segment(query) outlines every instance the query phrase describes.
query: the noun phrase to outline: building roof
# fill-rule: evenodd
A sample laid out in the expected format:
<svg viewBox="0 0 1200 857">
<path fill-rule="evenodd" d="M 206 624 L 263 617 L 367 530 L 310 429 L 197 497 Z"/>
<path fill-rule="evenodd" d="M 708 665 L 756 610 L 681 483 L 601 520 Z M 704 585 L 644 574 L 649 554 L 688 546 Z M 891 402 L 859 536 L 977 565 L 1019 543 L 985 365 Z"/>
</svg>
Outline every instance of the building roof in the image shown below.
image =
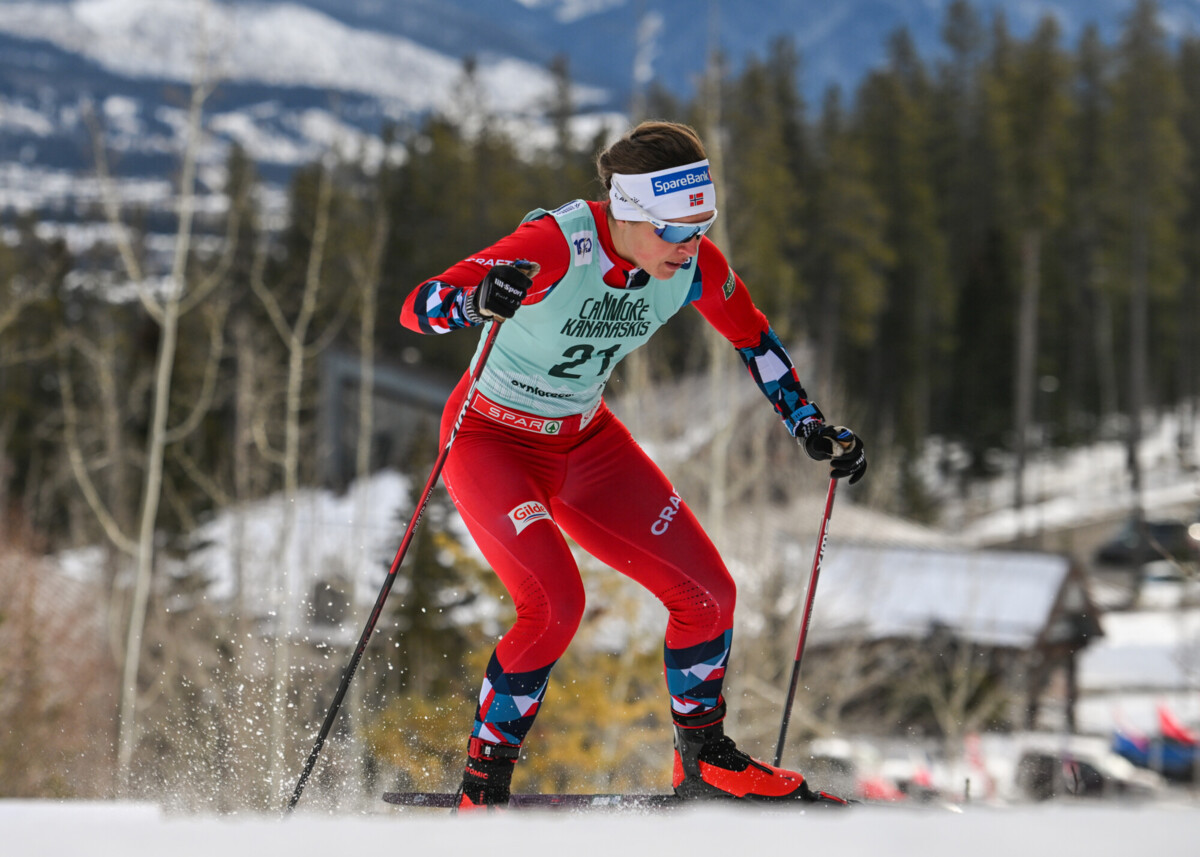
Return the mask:
<svg viewBox="0 0 1200 857">
<path fill-rule="evenodd" d="M 1095 614 L 1085 589 L 1066 557 L 1040 553 L 938 549 L 884 545 L 830 544 L 819 577 L 811 629 L 813 641 L 851 635 L 866 640 L 927 636 L 933 628 L 944 628 L 958 637 L 986 645 L 1026 649 L 1045 639 L 1057 640 L 1077 637 L 1076 623 L 1055 621 L 1063 614 Z"/>
</svg>

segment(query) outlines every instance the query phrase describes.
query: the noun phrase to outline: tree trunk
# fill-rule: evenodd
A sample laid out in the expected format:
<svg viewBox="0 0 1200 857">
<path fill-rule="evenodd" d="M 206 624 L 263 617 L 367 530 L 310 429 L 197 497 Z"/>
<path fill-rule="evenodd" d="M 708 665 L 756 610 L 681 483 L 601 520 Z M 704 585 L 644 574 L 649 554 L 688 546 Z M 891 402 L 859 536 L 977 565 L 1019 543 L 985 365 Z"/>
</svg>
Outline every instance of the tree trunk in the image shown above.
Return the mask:
<svg viewBox="0 0 1200 857">
<path fill-rule="evenodd" d="M 728 502 L 728 469 L 729 447 L 733 434 L 733 419 L 729 411 L 714 406 L 710 412 L 715 423 L 711 446 L 708 505 L 705 524 L 714 543 L 720 548 L 725 539 L 724 524 Z M 723 174 L 723 154 L 719 71 L 720 67 L 715 51 L 710 56 L 706 77 L 705 95 L 707 151 L 716 188 L 722 195 L 728 190 L 728 184 L 720 185 Z M 706 332 L 709 363 L 710 403 L 730 401 L 726 388 L 731 362 L 731 343 L 710 327 Z M 711 237 L 722 249 L 727 259 L 732 260 L 733 255 L 726 222 L 718 218 L 711 231 Z"/>
<path fill-rule="evenodd" d="M 1041 234 L 1039 230 L 1030 228 L 1022 233 L 1020 245 L 1021 272 L 1022 276 L 1017 318 L 1014 384 L 1014 509 L 1020 511 L 1026 502 L 1024 480 L 1027 458 L 1029 435 L 1034 417 L 1035 381 L 1038 346 L 1038 315 L 1040 286 Z"/>
<path fill-rule="evenodd" d="M 1142 193 L 1134 203 L 1131 269 L 1129 323 L 1130 327 L 1129 384 L 1129 425 L 1127 437 L 1127 463 L 1132 494 L 1133 513 L 1140 527 L 1144 523 L 1143 482 L 1139 454 L 1142 437 L 1142 415 L 1146 402 L 1149 286 L 1149 203 Z"/>
<path fill-rule="evenodd" d="M 379 204 L 373 216 L 375 226 L 365 268 L 357 277 L 362 300 L 359 339 L 360 366 L 358 431 L 356 445 L 356 462 L 357 496 L 355 512 L 355 526 L 363 527 L 373 500 L 367 487 L 372 470 L 374 407 L 375 334 L 378 314 L 378 300 L 381 266 L 391 225 L 381 189 Z M 366 761 L 368 756 L 357 717 L 363 710 L 364 683 L 360 681 L 350 687 L 351 698 L 346 713 L 350 719 L 351 758 Z M 374 547 L 364 538 L 359 540 L 360 550 L 358 567 L 368 569 L 371 559 L 369 553 Z M 358 582 L 366 583 L 363 574 L 352 574 L 348 594 L 351 605 L 358 605 Z"/>
<path fill-rule="evenodd" d="M 277 551 L 275 595 L 277 599 L 274 668 L 274 689 L 270 733 L 271 765 L 271 787 L 277 789 L 283 784 L 283 771 L 286 760 L 285 741 L 290 663 L 290 634 L 296 620 L 290 582 L 296 570 L 289 565 L 289 555 L 295 529 L 295 505 L 299 485 L 300 415 L 308 332 L 315 313 L 325 246 L 328 231 L 333 178 L 331 167 L 321 171 L 314 229 L 301 306 L 294 325 L 286 337 L 289 357 L 286 396 L 283 511 Z"/>
<path fill-rule="evenodd" d="M 132 758 L 137 739 L 136 723 L 138 683 L 141 649 L 155 558 L 154 538 L 162 490 L 163 461 L 167 437 L 167 424 L 177 344 L 180 306 L 184 291 L 194 209 L 194 186 L 202 106 L 207 94 L 207 89 L 198 83 L 193 86 L 188 116 L 187 137 L 180 182 L 179 218 L 169 291 L 161 311 L 159 348 L 156 363 L 152 421 L 147 445 L 141 516 L 137 546 L 135 583 L 128 622 L 122 678 L 118 747 L 118 785 L 123 792 L 129 788 Z"/>
</svg>

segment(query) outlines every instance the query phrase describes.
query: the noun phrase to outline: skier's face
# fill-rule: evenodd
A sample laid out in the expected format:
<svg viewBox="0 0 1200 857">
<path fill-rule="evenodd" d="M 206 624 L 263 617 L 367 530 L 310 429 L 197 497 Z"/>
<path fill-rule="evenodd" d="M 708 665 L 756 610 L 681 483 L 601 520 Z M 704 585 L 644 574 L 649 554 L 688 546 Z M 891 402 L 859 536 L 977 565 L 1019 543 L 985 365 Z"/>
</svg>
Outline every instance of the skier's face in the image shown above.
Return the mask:
<svg viewBox="0 0 1200 857">
<path fill-rule="evenodd" d="M 671 277 L 698 252 L 701 237 L 695 237 L 688 241 L 680 243 L 667 242 L 656 234 L 654 225 L 645 221 L 627 221 L 615 220 L 613 224 L 614 245 L 621 257 L 647 272 L 652 278 L 665 280 Z M 687 218 L 681 218 L 678 223 L 701 223 L 709 219 L 711 215 L 700 214 Z"/>
</svg>

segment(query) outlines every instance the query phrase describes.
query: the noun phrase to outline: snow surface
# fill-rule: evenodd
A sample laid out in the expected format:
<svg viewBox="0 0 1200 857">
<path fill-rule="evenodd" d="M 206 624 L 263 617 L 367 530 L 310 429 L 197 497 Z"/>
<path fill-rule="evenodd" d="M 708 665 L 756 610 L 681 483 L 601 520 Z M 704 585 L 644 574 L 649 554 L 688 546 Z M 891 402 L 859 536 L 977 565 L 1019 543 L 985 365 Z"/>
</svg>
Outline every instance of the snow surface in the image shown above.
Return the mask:
<svg viewBox="0 0 1200 857">
<path fill-rule="evenodd" d="M 1196 806 L 1060 805 L 1001 810 L 968 806 L 962 813 L 941 809 L 864 808 L 841 812 L 700 809 L 654 814 L 505 813 L 481 818 L 452 817 L 445 811 L 389 809 L 372 816 L 307 815 L 301 807 L 292 818 L 169 816 L 150 805 L 15 801 L 0 801 L 0 830 L 4 830 L 4 853 L 18 857 L 70 854 L 191 857 L 274 855 L 326 857 L 348 853 L 443 855 L 485 854 L 491 857 L 546 854 L 607 857 L 616 854 L 664 856 L 695 851 L 723 857 L 752 849 L 752 853 L 888 857 L 911 854 L 926 857 L 1012 857 L 1013 853 L 1099 857 L 1193 854 L 1200 811 Z"/>
</svg>

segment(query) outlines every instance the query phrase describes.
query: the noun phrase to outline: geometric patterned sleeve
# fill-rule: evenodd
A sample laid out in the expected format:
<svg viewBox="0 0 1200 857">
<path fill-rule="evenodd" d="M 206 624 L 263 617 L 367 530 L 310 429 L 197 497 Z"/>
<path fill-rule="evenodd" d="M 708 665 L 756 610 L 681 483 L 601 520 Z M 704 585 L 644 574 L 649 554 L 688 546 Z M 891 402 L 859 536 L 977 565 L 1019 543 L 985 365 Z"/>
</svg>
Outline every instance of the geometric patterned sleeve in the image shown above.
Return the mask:
<svg viewBox="0 0 1200 857">
<path fill-rule="evenodd" d="M 782 419 L 791 434 L 803 437 L 823 424 L 823 416 L 815 404 L 810 401 L 787 351 L 760 310 L 755 306 L 745 285 L 716 246 L 705 237 L 700 246 L 693 297 L 696 307 L 709 322 L 732 343 L 755 381 Z"/>
<path fill-rule="evenodd" d="M 809 400 L 786 350 L 771 328 L 761 333 L 759 344 L 738 349 L 739 355 L 748 368 L 755 381 L 781 417 L 792 435 L 803 438 L 823 425 L 823 415 L 814 403 Z"/>
<path fill-rule="evenodd" d="M 439 334 L 474 326 L 480 322 L 471 320 L 464 311 L 479 284 L 493 266 L 525 259 L 539 263 L 541 269 L 533 279 L 533 285 L 521 302 L 529 306 L 545 299 L 568 270 L 570 262 L 569 246 L 554 217 L 542 217 L 522 224 L 513 232 L 472 256 L 457 263 L 441 274 L 420 284 L 406 297 L 399 320 L 405 328 L 425 334 Z"/>
<path fill-rule="evenodd" d="M 472 326 L 465 313 L 464 306 L 473 291 L 434 279 L 420 285 L 409 295 L 404 304 L 400 322 L 407 328 L 428 334 L 438 334 Z"/>
</svg>

